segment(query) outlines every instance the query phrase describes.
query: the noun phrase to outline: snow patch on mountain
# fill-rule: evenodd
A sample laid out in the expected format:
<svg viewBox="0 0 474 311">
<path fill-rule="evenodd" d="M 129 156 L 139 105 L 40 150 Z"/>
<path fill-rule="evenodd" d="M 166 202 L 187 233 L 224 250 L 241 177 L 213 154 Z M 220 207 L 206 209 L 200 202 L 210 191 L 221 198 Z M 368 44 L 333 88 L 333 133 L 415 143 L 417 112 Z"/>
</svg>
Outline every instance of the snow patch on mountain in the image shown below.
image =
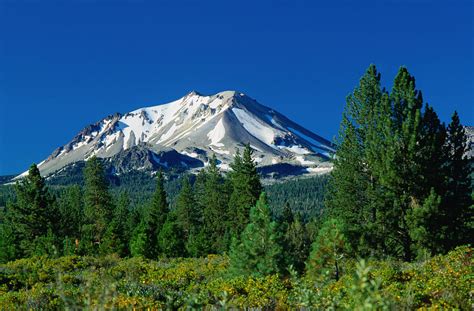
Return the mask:
<svg viewBox="0 0 474 311">
<path fill-rule="evenodd" d="M 238 108 L 233 108 L 232 110 L 245 129 L 252 135 L 268 145 L 273 145 L 275 135 L 275 131 L 268 126 L 264 123 L 252 116 L 242 109 Z"/>
<path fill-rule="evenodd" d="M 222 118 L 220 119 L 214 129 L 213 129 L 209 132 L 207 136 L 211 141 L 211 145 L 219 147 L 223 147 L 224 145 L 220 142 L 225 136 L 225 129 Z"/>
</svg>

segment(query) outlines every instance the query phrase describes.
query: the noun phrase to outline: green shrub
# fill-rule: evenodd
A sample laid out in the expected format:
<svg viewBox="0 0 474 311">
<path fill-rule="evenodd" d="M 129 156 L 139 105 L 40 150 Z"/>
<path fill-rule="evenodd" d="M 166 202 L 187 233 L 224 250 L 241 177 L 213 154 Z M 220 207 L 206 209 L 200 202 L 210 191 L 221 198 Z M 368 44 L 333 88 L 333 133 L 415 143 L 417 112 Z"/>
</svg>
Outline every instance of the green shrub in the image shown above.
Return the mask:
<svg viewBox="0 0 474 311">
<path fill-rule="evenodd" d="M 469 309 L 472 304 L 473 270 L 472 247 L 463 246 L 443 256 L 437 256 L 422 262 L 406 263 L 391 260 L 359 262 L 347 259 L 340 264 L 346 273 L 337 281 L 330 279 L 322 281 L 298 276 L 294 271 L 290 279 L 283 279 L 277 275 L 258 277 L 243 276 L 229 277 L 227 272 L 229 261 L 227 257 L 212 255 L 202 258 L 178 258 L 155 261 L 139 258 L 121 259 L 115 256 L 97 257 L 70 256 L 53 259 L 42 256 L 19 260 L 0 265 L 0 310 L 23 309 L 104 309 L 116 308 L 120 309 L 143 308 L 157 309 L 169 307 L 173 309 L 230 308 L 291 309 L 297 308 L 365 310 L 390 308 L 395 309 L 414 309 L 421 308 L 444 309 Z"/>
</svg>

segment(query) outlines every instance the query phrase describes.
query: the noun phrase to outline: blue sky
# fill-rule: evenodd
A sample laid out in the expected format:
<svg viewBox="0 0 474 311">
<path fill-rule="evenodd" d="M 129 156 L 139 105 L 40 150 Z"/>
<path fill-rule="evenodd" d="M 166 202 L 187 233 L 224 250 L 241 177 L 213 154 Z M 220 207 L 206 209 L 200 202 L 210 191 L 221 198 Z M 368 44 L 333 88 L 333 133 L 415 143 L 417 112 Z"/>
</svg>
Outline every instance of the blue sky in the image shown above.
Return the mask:
<svg viewBox="0 0 474 311">
<path fill-rule="evenodd" d="M 33 162 L 40 162 L 57 147 L 66 143 L 85 126 L 115 112 L 126 112 L 140 107 L 162 103 L 177 99 L 193 89 L 205 94 L 232 89 L 238 90 L 279 111 L 316 133 L 331 139 L 337 132 L 346 96 L 355 86 L 370 63 L 375 63 L 382 74 L 383 83 L 389 87 L 399 66 L 405 65 L 415 77 L 426 101 L 433 105 L 445 122 L 454 110 L 459 110 L 463 123 L 474 124 L 473 1 L 467 1 L 291 1 L 169 1 L 57 0 L 0 0 L 0 175 L 22 172 Z"/>
</svg>

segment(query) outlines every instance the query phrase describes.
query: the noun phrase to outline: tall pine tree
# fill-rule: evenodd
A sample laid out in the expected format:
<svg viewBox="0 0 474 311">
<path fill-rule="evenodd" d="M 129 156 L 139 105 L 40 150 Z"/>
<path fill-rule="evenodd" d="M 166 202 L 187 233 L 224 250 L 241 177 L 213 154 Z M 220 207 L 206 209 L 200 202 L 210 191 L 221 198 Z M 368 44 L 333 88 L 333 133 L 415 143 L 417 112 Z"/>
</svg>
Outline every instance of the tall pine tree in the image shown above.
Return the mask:
<svg viewBox="0 0 474 311">
<path fill-rule="evenodd" d="M 121 256 L 125 256 L 129 254 L 128 241 L 129 243 L 129 234 L 128 229 L 127 222 L 129 215 L 129 209 L 130 201 L 127 192 L 121 192 L 116 203 L 116 207 L 113 212 L 113 216 L 112 220 L 109 224 L 102 245 L 101 250 L 103 254 L 115 253 Z"/>
<path fill-rule="evenodd" d="M 474 209 L 472 195 L 473 193 L 471 176 L 472 172 L 472 166 L 471 161 L 467 157 L 467 153 L 470 148 L 465 130 L 460 121 L 459 114 L 455 111 L 447 130 L 447 160 L 446 164 L 447 180 L 446 188 L 447 192 L 446 196 L 446 200 L 443 206 L 443 226 L 445 230 L 442 240 L 443 251 L 448 251 L 458 245 L 472 243 L 474 234 Z"/>
<path fill-rule="evenodd" d="M 77 185 L 73 185 L 64 189 L 59 197 L 58 202 L 60 218 L 59 225 L 59 233 L 63 240 L 63 253 L 66 255 L 75 254 L 78 250 L 78 244 L 81 238 L 81 231 L 84 219 L 84 210 L 83 195 L 81 187 Z"/>
<path fill-rule="evenodd" d="M 245 147 L 242 157 L 238 151 L 237 152 L 231 165 L 232 170 L 229 175 L 230 180 L 232 187 L 232 192 L 229 201 L 229 223 L 231 234 L 234 236 L 238 236 L 249 222 L 249 212 L 251 207 L 254 206 L 260 195 L 263 189 L 257 172 L 256 165 L 252 157 L 253 151 L 248 143 Z"/>
<path fill-rule="evenodd" d="M 159 256 L 160 252 L 158 241 L 158 236 L 166 221 L 168 212 L 168 206 L 166 193 L 164 189 L 164 178 L 163 173 L 159 171 L 156 177 L 156 188 L 147 211 L 144 217 L 144 223 L 143 227 L 146 238 L 145 257 L 155 259 Z"/>
<path fill-rule="evenodd" d="M 107 228 L 112 219 L 113 211 L 113 206 L 112 199 L 108 190 L 108 182 L 106 178 L 102 163 L 97 157 L 94 156 L 87 161 L 84 170 L 84 224 L 82 228 L 82 237 L 81 244 L 83 252 L 90 254 L 98 254 L 100 246 L 107 231 Z"/>
<path fill-rule="evenodd" d="M 420 230 L 419 225 L 413 228 L 412 224 L 419 223 L 411 221 L 415 210 L 424 205 L 424 201 L 430 196 L 431 190 L 425 188 L 419 177 L 427 174 L 423 169 L 423 158 L 419 151 L 423 135 L 423 117 L 422 113 L 423 101 L 421 92 L 416 89 L 415 79 L 406 68 L 402 67 L 395 78 L 393 87 L 390 96 L 392 108 L 392 120 L 388 125 L 391 129 L 386 138 L 384 165 L 386 170 L 382 172 L 381 177 L 391 209 L 387 215 L 387 220 L 386 224 L 392 238 L 389 249 L 394 250 L 394 254 L 402 257 L 408 261 L 414 258 L 414 242 L 412 230 Z M 422 156 L 431 157 L 430 153 Z"/>
<path fill-rule="evenodd" d="M 185 240 L 187 240 L 191 233 L 195 233 L 199 231 L 202 219 L 201 212 L 194 197 L 193 189 L 189 180 L 189 176 L 184 176 L 182 182 L 181 188 L 176 200 L 176 220 L 183 230 Z"/>
<path fill-rule="evenodd" d="M 16 255 L 21 256 L 29 256 L 36 253 L 37 248 L 36 246 L 37 242 L 42 244 L 45 236 L 54 234 L 52 230 L 57 222 L 57 212 L 55 202 L 55 198 L 50 194 L 43 177 L 41 176 L 38 168 L 34 163 L 30 168 L 27 176 L 15 185 L 16 201 L 7 206 L 6 225 L 10 227 L 5 229 L 7 233 L 11 230 L 13 239 L 12 241 L 17 247 Z"/>
<path fill-rule="evenodd" d="M 203 205 L 203 233 L 207 238 L 206 248 L 208 253 L 221 253 L 227 250 L 229 239 L 227 227 L 227 219 L 228 194 L 225 185 L 225 181 L 219 170 L 216 158 L 214 154 L 205 170 L 205 179 L 204 188 L 199 199 L 201 207 Z"/>
<path fill-rule="evenodd" d="M 381 148 L 374 142 L 380 142 L 380 126 L 378 117 L 386 110 L 387 99 L 380 85 L 380 75 L 372 64 L 361 79 L 359 85 L 352 94 L 347 97 L 345 109 L 337 143 L 338 147 L 326 200 L 330 216 L 344 221 L 347 239 L 361 256 L 379 251 L 378 245 L 380 239 L 376 224 L 379 221 L 383 221 L 383 217 L 377 213 L 382 205 L 375 195 L 379 189 L 374 167 L 370 164 L 378 160 L 377 148 Z M 368 144 L 371 140 L 374 144 Z"/>
</svg>

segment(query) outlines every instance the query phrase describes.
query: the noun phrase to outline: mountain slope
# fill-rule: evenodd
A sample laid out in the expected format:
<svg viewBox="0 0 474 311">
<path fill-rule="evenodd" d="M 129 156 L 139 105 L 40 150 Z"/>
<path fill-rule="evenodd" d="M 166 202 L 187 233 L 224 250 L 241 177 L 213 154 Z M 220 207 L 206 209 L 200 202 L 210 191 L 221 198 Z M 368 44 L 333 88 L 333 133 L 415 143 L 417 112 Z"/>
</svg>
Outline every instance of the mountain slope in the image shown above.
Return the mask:
<svg viewBox="0 0 474 311">
<path fill-rule="evenodd" d="M 468 138 L 469 151 L 468 151 L 466 156 L 470 159 L 473 159 L 474 161 L 474 126 L 465 126 L 465 131 Z"/>
<path fill-rule="evenodd" d="M 42 175 L 48 175 L 74 162 L 85 160 L 94 155 L 116 162 L 125 161 L 129 166 L 117 165 L 117 173 L 135 169 L 156 169 L 156 166 L 167 162 L 194 168 L 205 165 L 214 152 L 218 158 L 222 169 L 227 169 L 237 149 L 241 149 L 248 142 L 254 150 L 255 159 L 259 166 L 268 166 L 281 163 L 290 163 L 308 168 L 307 172 L 327 171 L 329 166 L 327 162 L 334 152 L 334 146 L 327 140 L 300 126 L 274 110 L 261 104 L 244 94 L 233 91 L 224 91 L 211 96 L 204 96 L 194 91 L 171 103 L 138 109 L 125 114 L 117 113 L 86 127 L 67 144 L 58 148 L 45 160 L 38 165 Z M 170 161 L 173 154 L 176 161 Z M 162 157 L 167 157 L 168 161 L 163 161 Z"/>
</svg>

